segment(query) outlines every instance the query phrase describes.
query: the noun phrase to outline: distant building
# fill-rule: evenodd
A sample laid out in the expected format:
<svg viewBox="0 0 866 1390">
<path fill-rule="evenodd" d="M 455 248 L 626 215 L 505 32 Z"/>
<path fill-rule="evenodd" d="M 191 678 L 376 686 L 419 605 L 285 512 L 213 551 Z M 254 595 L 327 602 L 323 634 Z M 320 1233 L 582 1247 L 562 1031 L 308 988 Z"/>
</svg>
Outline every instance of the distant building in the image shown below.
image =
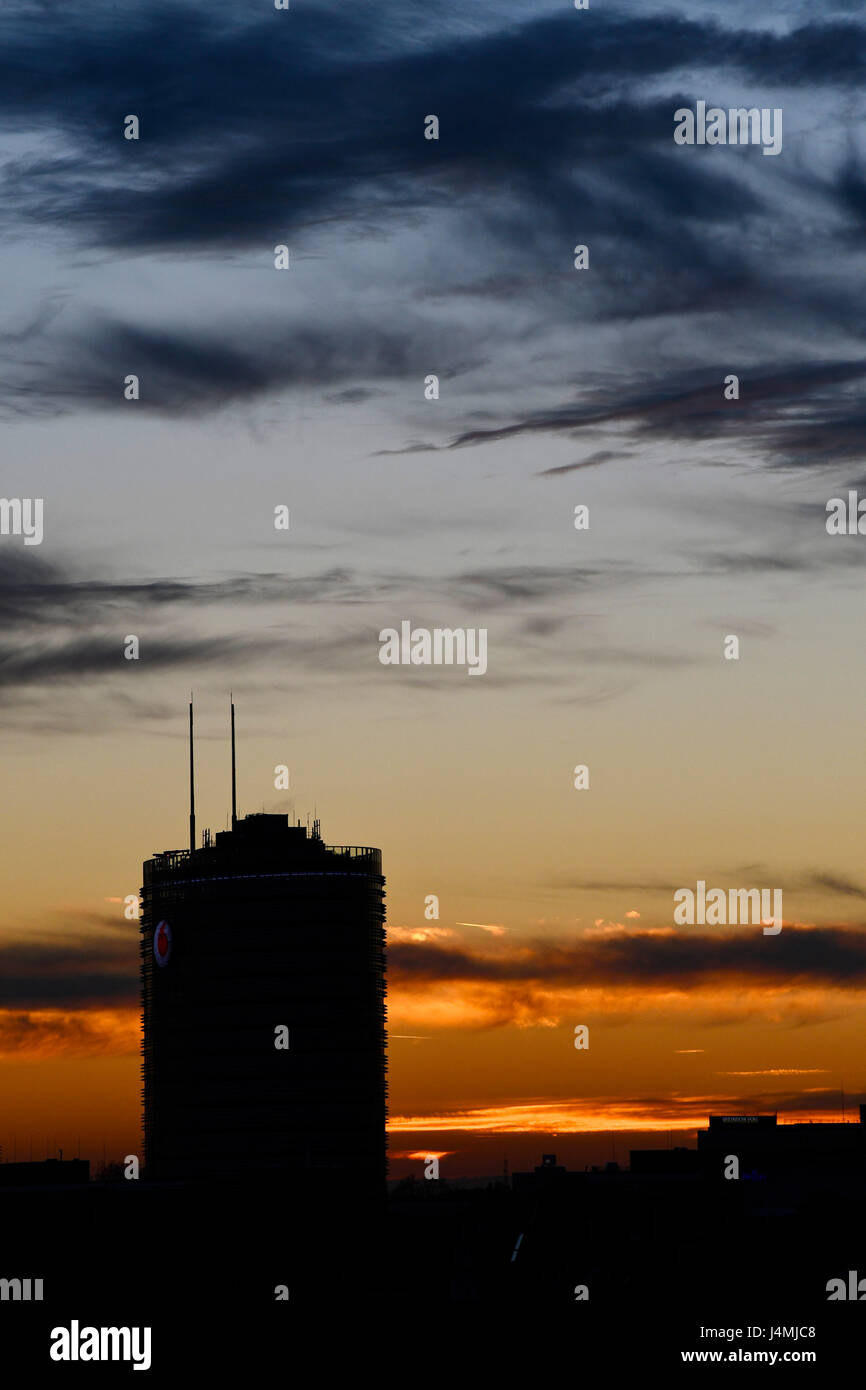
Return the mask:
<svg viewBox="0 0 866 1390">
<path fill-rule="evenodd" d="M 232 828 L 196 846 L 192 803 L 190 849 L 158 853 L 145 863 L 141 924 L 142 1064 L 146 1166 L 149 1178 L 240 1179 L 313 1175 L 350 1181 L 355 1191 L 384 1187 L 386 1172 L 386 1091 L 384 884 L 379 849 L 324 845 L 316 821 L 311 832 L 282 815 L 235 816 L 234 777 Z"/>
<path fill-rule="evenodd" d="M 512 1176 L 512 1190 L 519 1195 L 558 1190 L 573 1184 L 574 1180 L 584 1175 L 568 1170 L 557 1162 L 555 1154 L 543 1154 L 541 1165 L 537 1165 L 531 1173 L 515 1172 Z"/>
<path fill-rule="evenodd" d="M 681 1175 L 698 1171 L 698 1150 L 685 1147 L 675 1147 L 671 1149 L 661 1148 L 645 1150 L 631 1150 L 630 1155 L 630 1173 L 644 1175 L 675 1174 Z"/>
<path fill-rule="evenodd" d="M 739 1158 L 741 1173 L 745 1164 L 759 1176 L 812 1167 L 821 1162 L 831 1165 L 838 1171 L 845 1168 L 861 1166 L 866 1158 L 864 1107 L 860 1106 L 860 1124 L 828 1121 L 777 1124 L 777 1115 L 760 1115 L 710 1116 L 708 1129 L 700 1131 L 696 1139 L 703 1166 L 719 1164 L 729 1152 Z"/>
<path fill-rule="evenodd" d="M 814 1167 L 819 1163 L 832 1164 L 837 1171 L 862 1168 L 866 1163 L 866 1106 L 859 1107 L 859 1123 L 826 1122 L 778 1124 L 777 1114 L 751 1115 L 709 1115 L 707 1128 L 697 1131 L 697 1149 L 677 1148 L 673 1149 L 631 1150 L 630 1165 L 632 1173 L 651 1174 L 699 1172 L 720 1172 L 728 1155 L 737 1156 L 742 1174 L 757 1178 Z"/>
<path fill-rule="evenodd" d="M 43 1161 L 15 1162 L 0 1164 L 0 1186 L 54 1186 L 70 1184 L 85 1184 L 89 1182 L 90 1170 L 89 1160 L 75 1158 L 71 1160 L 47 1159 Z"/>
</svg>

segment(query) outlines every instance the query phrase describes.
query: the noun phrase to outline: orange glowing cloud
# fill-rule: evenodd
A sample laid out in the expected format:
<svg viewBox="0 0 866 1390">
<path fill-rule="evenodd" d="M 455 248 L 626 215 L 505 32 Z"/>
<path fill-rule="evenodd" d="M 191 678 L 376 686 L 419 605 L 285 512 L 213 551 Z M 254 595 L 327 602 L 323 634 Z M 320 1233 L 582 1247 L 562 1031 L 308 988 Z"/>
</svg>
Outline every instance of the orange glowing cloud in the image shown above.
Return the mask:
<svg viewBox="0 0 866 1390">
<path fill-rule="evenodd" d="M 674 1094 L 649 1100 L 641 1098 L 603 1097 L 527 1101 L 414 1115 L 391 1116 L 388 1128 L 391 1133 L 536 1133 L 554 1135 L 612 1131 L 649 1132 L 666 1130 L 691 1131 L 706 1127 L 709 1113 L 775 1113 L 781 1101 L 788 1107 L 778 1123 L 821 1121 L 836 1117 L 835 1112 L 819 1105 L 804 1103 L 803 1096 L 737 1097 L 715 1094 L 684 1096 Z M 829 1104 L 837 1104 L 835 1093 L 820 1093 L 826 1095 Z"/>
<path fill-rule="evenodd" d="M 439 1159 L 447 1157 L 456 1152 L 455 1150 L 444 1150 L 428 1149 L 426 1150 L 415 1150 L 397 1151 L 389 1150 L 389 1155 L 391 1159 L 400 1159 L 425 1161 L 431 1158 L 435 1158 Z"/>
<path fill-rule="evenodd" d="M 448 982 L 422 990 L 395 983 L 389 992 L 389 1019 L 395 1028 L 458 1029 L 486 1029 L 509 1026 L 520 1028 L 556 1028 L 576 1017 L 593 1015 L 615 1025 L 639 1018 L 651 1022 L 680 1021 L 684 1026 L 738 1024 L 749 1020 L 791 1024 L 824 1022 L 845 1017 L 865 1005 L 863 995 L 857 991 L 829 993 L 822 989 L 751 988 L 746 985 L 694 991 L 663 989 L 648 991 L 627 987 L 618 989 L 518 986 L 490 982 L 469 984 Z"/>
<path fill-rule="evenodd" d="M 138 1052 L 140 1043 L 139 1027 L 140 1017 L 138 1009 L 49 1010 L 16 1011 L 0 1009 L 0 1057 L 38 1061 L 49 1057 L 110 1055 L 118 1057 Z"/>
<path fill-rule="evenodd" d="M 486 924 L 467 922 L 457 922 L 456 926 L 472 927 L 486 932 L 494 936 L 502 936 L 509 930 L 501 924 Z"/>
<path fill-rule="evenodd" d="M 456 934 L 451 928 L 445 927 L 421 926 L 412 927 L 402 926 L 387 926 L 387 939 L 389 945 L 400 943 L 431 943 L 455 939 Z"/>
<path fill-rule="evenodd" d="M 421 942 L 397 938 L 389 952 L 389 1012 L 395 1026 L 410 1028 L 554 1027 L 578 1013 L 594 1012 L 613 1022 L 636 1017 L 689 1019 L 714 1024 L 757 1019 L 794 1023 L 840 1018 L 866 1003 L 866 931 L 852 928 L 792 926 L 770 941 L 759 931 L 744 929 L 696 932 L 668 927 L 637 928 L 601 921 L 571 937 L 509 943 L 494 938 L 481 949 L 437 939 Z"/>
</svg>

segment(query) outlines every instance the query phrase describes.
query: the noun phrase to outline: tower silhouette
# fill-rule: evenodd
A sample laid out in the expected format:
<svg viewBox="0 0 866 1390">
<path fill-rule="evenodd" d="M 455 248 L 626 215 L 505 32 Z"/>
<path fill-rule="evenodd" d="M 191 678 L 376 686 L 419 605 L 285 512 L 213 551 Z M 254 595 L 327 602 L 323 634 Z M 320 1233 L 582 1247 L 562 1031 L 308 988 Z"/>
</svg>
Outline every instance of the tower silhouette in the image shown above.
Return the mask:
<svg viewBox="0 0 866 1390">
<path fill-rule="evenodd" d="M 288 815 L 236 815 L 234 704 L 232 700 L 232 828 L 195 844 L 191 703 L 190 708 L 190 849 L 159 852 L 144 863 L 141 920 L 142 1067 L 146 1166 L 149 1177 L 217 1181 L 295 1177 L 308 1182 L 350 1180 L 354 1188 L 383 1189 L 386 1172 L 386 1098 L 384 884 L 380 849 L 323 844 L 318 826 L 289 825 Z"/>
</svg>

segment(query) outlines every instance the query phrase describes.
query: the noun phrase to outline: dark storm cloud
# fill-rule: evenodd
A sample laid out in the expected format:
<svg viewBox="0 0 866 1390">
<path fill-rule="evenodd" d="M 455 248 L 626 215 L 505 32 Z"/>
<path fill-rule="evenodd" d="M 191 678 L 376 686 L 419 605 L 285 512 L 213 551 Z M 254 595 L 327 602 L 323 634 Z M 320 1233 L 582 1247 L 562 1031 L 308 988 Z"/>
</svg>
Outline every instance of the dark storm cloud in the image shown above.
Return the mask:
<svg viewBox="0 0 866 1390">
<path fill-rule="evenodd" d="M 621 457 L 616 451 L 602 450 L 594 453 L 584 460 L 570 464 L 547 468 L 539 471 L 537 476 L 557 476 L 567 474 L 579 470 L 596 466 Z"/>
<path fill-rule="evenodd" d="M 738 367 L 740 399 L 724 399 L 725 380 L 734 370 L 730 362 L 695 370 L 691 366 L 653 378 L 648 374 L 626 386 L 618 381 L 615 394 L 605 385 L 588 386 L 578 399 L 492 425 L 483 425 L 462 431 L 446 444 L 417 441 L 396 453 L 463 449 L 523 436 L 562 436 L 576 441 L 603 429 L 614 432 L 629 447 L 648 443 L 715 444 L 729 452 L 731 466 L 741 467 L 748 458 L 778 470 L 814 469 L 833 470 L 863 464 L 866 414 L 859 400 L 866 371 L 866 358 L 841 362 L 805 361 L 782 368 L 765 364 Z M 537 476 L 555 477 L 626 455 L 619 450 L 599 450 L 581 462 L 541 470 Z M 778 564 L 796 566 L 793 557 L 783 557 Z"/>
<path fill-rule="evenodd" d="M 566 175 L 578 160 L 611 158 L 626 173 L 622 151 L 643 152 L 626 167 L 633 185 L 632 231 L 644 225 L 638 207 L 649 198 L 659 211 L 722 221 L 754 206 L 753 198 L 730 173 L 667 158 L 646 163 L 647 147 L 661 136 L 670 140 L 674 97 L 631 103 L 634 82 L 707 67 L 730 68 L 755 81 L 800 85 L 861 83 L 865 50 L 862 25 L 816 21 L 790 33 L 741 33 L 704 21 L 655 14 L 644 18 L 599 15 L 588 25 L 568 10 L 496 30 L 448 33 L 427 44 L 406 23 L 405 7 L 310 9 L 239 20 L 195 7 L 158 4 L 129 9 L 95 5 L 64 14 L 63 44 L 47 43 L 43 27 L 15 9 L 7 19 L 0 65 L 0 112 L 8 128 L 54 134 L 61 149 L 54 155 L 42 140 L 38 155 L 22 156 L 5 167 L 6 207 L 100 243 L 159 250 L 262 243 L 262 238 L 336 216 L 379 231 L 412 207 L 503 185 L 545 210 L 552 224 L 572 227 L 574 211 L 591 197 Z M 444 128 L 439 143 L 421 139 L 423 116 L 439 112 Z M 143 137 L 136 143 L 122 139 L 122 120 L 130 112 L 141 117 Z"/>
<path fill-rule="evenodd" d="M 21 360 L 16 342 L 0 348 L 7 361 L 0 382 L 0 411 L 8 415 L 56 415 L 86 406 L 190 416 L 296 386 L 324 386 L 365 377 L 381 380 L 420 376 L 445 344 L 442 326 L 426 323 L 411 313 L 403 313 L 399 328 L 358 320 L 346 324 L 332 318 L 327 328 L 289 323 L 281 329 L 264 323 L 212 323 L 205 329 L 151 327 L 95 318 L 78 330 L 60 330 L 44 348 L 38 383 L 30 360 Z M 132 405 L 124 401 L 124 378 L 129 372 L 140 377 L 140 399 Z M 357 388 L 341 393 L 342 400 L 358 401 L 374 393 Z"/>
<path fill-rule="evenodd" d="M 158 615 L 161 610 L 201 608 L 246 603 L 262 606 L 275 603 L 358 605 L 404 597 L 413 588 L 436 601 L 491 608 L 572 596 L 576 589 L 589 589 L 600 582 L 617 583 L 639 582 L 646 570 L 613 561 L 594 566 L 560 565 L 489 566 L 450 574 L 423 577 L 409 572 L 365 572 L 337 566 L 307 576 L 275 573 L 242 574 L 215 581 L 80 579 L 22 547 L 15 551 L 0 551 L 0 622 L 7 631 L 26 631 L 34 624 L 74 623 L 90 627 L 96 622 L 139 611 Z"/>
<path fill-rule="evenodd" d="M 516 986 L 545 983 L 558 988 L 626 987 L 637 986 L 686 989 L 748 983 L 763 987 L 794 986 L 848 990 L 866 990 L 866 931 L 831 927 L 805 928 L 786 927 L 770 941 L 758 929 L 693 933 L 682 927 L 669 934 L 637 930 L 593 933 L 563 942 L 536 941 L 515 949 L 498 950 L 495 954 L 449 949 L 428 943 L 395 942 L 389 946 L 389 978 L 397 985 L 458 981 L 483 981 Z"/>
<path fill-rule="evenodd" d="M 361 646 L 374 647 L 375 634 L 356 629 L 309 636 L 296 632 L 275 633 L 272 625 L 253 630 L 236 614 L 232 630 L 212 636 L 200 634 L 201 615 L 245 605 L 271 613 L 275 604 L 353 603 L 366 591 L 363 582 L 342 568 L 296 579 L 280 574 L 240 575 L 213 582 L 81 580 L 26 550 L 0 552 L 0 685 L 6 706 L 16 700 L 27 705 L 33 688 L 115 680 L 112 695 L 122 704 L 126 697 L 119 683 L 133 671 L 186 672 L 234 664 L 237 669 L 252 662 L 289 661 L 299 670 L 318 673 L 351 667 Z M 125 661 L 123 652 L 126 633 L 140 638 L 140 661 Z M 136 705 L 131 712 L 139 718 L 144 707 Z"/>
<path fill-rule="evenodd" d="M 267 275 L 272 245 L 289 238 L 301 254 L 337 224 L 350 240 L 389 237 L 432 212 L 455 216 L 456 248 L 489 246 L 494 263 L 466 272 L 457 253 L 430 284 L 396 261 L 401 286 L 410 278 L 415 302 L 449 293 L 531 305 L 542 323 L 574 326 L 570 248 L 577 237 L 593 243 L 592 287 L 579 292 L 582 324 L 712 313 L 786 316 L 794 335 L 819 322 L 862 336 L 858 307 L 844 288 L 824 288 L 791 272 L 783 250 L 767 261 L 767 229 L 791 225 L 783 174 L 755 148 L 714 160 L 673 146 L 672 113 L 721 70 L 743 82 L 832 91 L 860 81 L 866 46 L 862 24 L 817 19 L 789 33 L 742 31 L 690 16 L 597 14 L 589 25 L 571 10 L 496 27 L 419 24 L 405 5 L 202 13 L 198 6 L 161 3 L 129 10 L 96 2 L 64 14 L 63 44 L 50 44 L 32 6 L 8 6 L 0 67 L 0 115 L 10 130 L 39 137 L 2 166 L 0 220 L 9 235 L 37 223 L 83 246 L 157 252 L 255 250 Z M 120 403 L 118 364 L 142 377 L 140 409 L 190 415 L 301 385 L 342 386 L 327 399 L 351 404 L 381 381 L 421 375 L 437 360 L 443 377 L 485 361 L 491 325 L 408 319 L 403 298 L 398 323 L 379 313 L 361 322 L 333 307 L 323 328 L 230 323 L 158 328 L 96 320 L 35 352 L 56 318 L 58 300 L 21 329 L 40 365 L 15 353 L 1 374 L 0 409 L 27 415 Z M 640 438 L 736 440 L 762 421 L 754 392 L 739 416 L 723 412 L 704 372 L 705 387 L 646 378 L 623 407 L 597 401 L 458 433 L 453 448 L 526 432 L 580 431 L 607 420 Z M 765 417 L 748 442 L 784 464 L 854 457 L 863 413 L 807 392 L 800 420 Z M 837 211 L 824 240 L 861 235 L 864 177 L 853 155 L 840 173 L 800 181 L 820 206 Z M 124 141 L 121 122 L 131 112 L 142 119 L 141 140 Z M 423 140 L 423 120 L 432 111 L 443 121 L 440 141 Z M 454 342 L 470 346 L 465 366 L 455 367 Z M 746 177 L 756 157 L 765 183 Z"/>
<path fill-rule="evenodd" d="M 833 363 L 810 361 L 773 371 L 766 364 L 740 370 L 740 400 L 724 399 L 724 382 L 732 369 L 730 363 L 696 372 L 688 367 L 651 382 L 646 379 L 628 389 L 619 384 L 617 399 L 607 387 L 588 388 L 577 401 L 530 413 L 506 423 L 464 430 L 445 445 L 414 443 L 411 451 L 467 448 L 522 436 L 547 435 L 577 439 L 602 427 L 619 433 L 627 444 L 711 442 L 730 452 L 731 466 L 741 467 L 749 457 L 778 469 L 833 469 L 863 461 L 866 415 L 858 401 L 866 371 L 866 359 Z M 806 562 L 790 555 L 776 558 L 754 556 L 745 562 L 755 568 L 801 568 Z M 546 469 L 538 475 L 552 477 L 619 456 L 614 450 L 601 450 L 582 463 Z"/>
<path fill-rule="evenodd" d="M 93 638 L 69 641 L 58 647 L 49 649 L 37 643 L 15 650 L 0 650 L 0 689 L 17 688 L 49 682 L 80 682 L 94 676 L 116 675 L 121 670 L 122 642 L 117 636 L 113 640 Z M 156 636 L 142 640 L 140 660 L 150 669 L 159 671 L 190 666 L 203 669 L 210 665 L 247 661 L 273 646 L 263 640 L 232 638 L 199 639 L 188 637 L 174 640 Z"/>
<path fill-rule="evenodd" d="M 0 625 L 6 634 L 18 629 L 26 632 L 34 625 L 77 624 L 88 628 L 120 611 L 157 610 L 174 605 L 217 604 L 256 599 L 260 601 L 285 597 L 289 580 L 278 574 L 233 577 L 209 583 L 159 579 L 143 581 L 81 580 L 57 565 L 24 548 L 16 550 L 0 550 Z M 331 572 L 331 581 L 338 580 L 338 572 Z"/>
<path fill-rule="evenodd" d="M 60 933 L 33 933 L 29 930 L 7 931 L 0 937 L 0 1008 L 34 1009 L 91 1006 L 133 1006 L 138 1000 L 139 935 L 137 922 L 123 920 L 119 906 L 116 915 L 98 917 L 92 914 L 87 922 L 76 912 Z"/>
<path fill-rule="evenodd" d="M 100 579 L 85 580 L 23 547 L 15 551 L 0 549 L 0 624 L 7 633 L 19 629 L 26 632 L 33 624 L 69 624 L 89 628 L 100 622 L 141 611 L 157 617 L 161 611 L 176 608 L 180 610 L 247 603 L 261 606 L 276 603 L 309 604 L 328 603 L 343 605 L 368 601 L 380 595 L 401 591 L 407 577 L 399 574 L 368 576 L 339 565 L 307 576 L 273 572 L 241 574 L 215 581 L 163 579 L 140 580 Z M 560 582 L 565 585 L 568 576 L 562 572 Z"/>
<path fill-rule="evenodd" d="M 186 674 L 255 662 L 260 671 L 290 673 L 296 682 L 333 677 L 380 680 L 379 631 L 400 624 L 410 604 L 415 626 L 459 626 L 461 616 L 497 615 L 501 621 L 490 633 L 499 655 L 490 684 L 548 686 L 552 669 L 572 668 L 576 657 L 583 667 L 625 666 L 655 669 L 692 664 L 694 655 L 563 641 L 562 627 L 573 618 L 574 593 L 599 585 L 630 586 L 645 580 L 645 570 L 610 560 L 594 567 L 527 565 L 509 569 L 493 565 L 455 573 L 365 572 L 337 566 L 311 574 L 242 574 L 215 581 L 83 579 L 23 548 L 0 551 L 0 690 L 6 712 L 17 702 L 31 723 L 44 717 L 31 703 L 34 689 L 101 683 L 113 702 L 139 700 L 128 708 L 133 717 L 147 717 L 147 692 L 133 697 L 128 681 L 130 671 Z M 424 669 L 425 689 L 455 689 L 450 669 Z M 126 633 L 140 637 L 140 661 L 124 660 Z M 390 683 L 418 681 L 417 667 L 389 671 Z M 220 617 L 219 635 L 202 634 L 202 625 L 211 613 Z M 565 616 L 548 611 L 558 600 L 570 605 Z M 585 701 L 603 697 L 585 690 L 571 697 Z M 224 614 L 234 609 L 228 630 Z"/>
<path fill-rule="evenodd" d="M 752 367 L 743 378 L 739 400 L 725 401 L 723 394 L 725 378 L 732 370 L 729 364 L 658 378 L 649 390 L 645 385 L 636 393 L 614 399 L 607 388 L 573 403 L 525 416 L 506 425 L 467 431 L 455 437 L 449 447 L 455 449 L 527 434 L 566 433 L 575 439 L 583 430 L 618 424 L 632 430 L 637 439 L 676 437 L 689 440 L 753 437 L 757 426 L 763 433 L 763 443 L 775 442 L 780 451 L 794 438 L 803 441 L 819 428 L 818 423 L 785 427 L 795 400 L 798 420 L 808 413 L 811 399 L 816 414 L 822 413 L 839 428 L 852 397 L 843 395 L 843 389 L 866 378 L 866 360 L 835 363 L 805 362 L 781 371 L 771 371 L 766 367 Z M 826 448 L 826 431 L 814 443 Z"/>
</svg>

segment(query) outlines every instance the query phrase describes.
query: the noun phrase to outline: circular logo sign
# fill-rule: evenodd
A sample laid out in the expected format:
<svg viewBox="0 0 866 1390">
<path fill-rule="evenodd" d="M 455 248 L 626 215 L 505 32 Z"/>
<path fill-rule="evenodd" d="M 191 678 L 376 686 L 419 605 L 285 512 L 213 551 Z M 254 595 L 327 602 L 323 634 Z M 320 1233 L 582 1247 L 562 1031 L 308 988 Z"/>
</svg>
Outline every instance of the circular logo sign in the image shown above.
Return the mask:
<svg viewBox="0 0 866 1390">
<path fill-rule="evenodd" d="M 167 964 L 171 954 L 172 946 L 172 934 L 170 926 L 166 921 L 161 921 L 154 934 L 153 945 L 154 954 L 157 964 L 162 967 Z"/>
</svg>

